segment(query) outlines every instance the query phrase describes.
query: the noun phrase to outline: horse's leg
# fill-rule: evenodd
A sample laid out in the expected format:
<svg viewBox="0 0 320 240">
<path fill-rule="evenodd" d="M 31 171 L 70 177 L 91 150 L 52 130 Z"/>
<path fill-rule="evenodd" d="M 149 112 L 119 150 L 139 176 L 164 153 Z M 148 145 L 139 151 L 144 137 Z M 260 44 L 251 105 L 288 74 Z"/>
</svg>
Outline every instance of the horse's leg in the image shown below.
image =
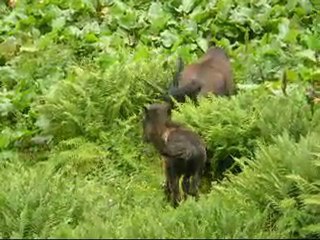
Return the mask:
<svg viewBox="0 0 320 240">
<path fill-rule="evenodd" d="M 192 177 L 191 186 L 191 188 L 189 192 L 191 196 L 194 196 L 196 200 L 196 202 L 199 198 L 199 187 L 201 179 L 200 177 L 200 173 L 199 172 L 195 172 L 197 173 Z"/>
<path fill-rule="evenodd" d="M 183 178 L 182 183 L 182 187 L 184 194 L 184 200 L 188 199 L 187 198 L 188 193 L 189 195 L 190 185 L 190 176 L 188 176 L 184 175 Z"/>
<path fill-rule="evenodd" d="M 166 169 L 166 177 L 168 182 L 171 195 L 171 200 L 173 207 L 177 207 L 180 200 L 179 182 L 179 178 L 180 176 L 176 173 L 175 169 L 171 166 L 170 167 L 170 163 L 168 163 Z"/>
<path fill-rule="evenodd" d="M 170 183 L 170 172 L 169 172 L 170 170 L 168 162 L 168 158 L 167 160 L 166 158 L 163 164 L 163 168 L 165 176 L 165 179 L 162 185 L 162 187 L 164 191 L 165 196 L 167 201 L 170 201 L 171 194 Z"/>
<path fill-rule="evenodd" d="M 180 201 L 180 197 L 179 184 L 179 176 L 176 174 L 174 174 L 170 180 L 170 185 L 171 193 L 172 203 L 173 207 L 177 207 Z"/>
<path fill-rule="evenodd" d="M 165 180 L 162 186 L 163 188 L 164 193 L 167 201 L 170 201 L 170 188 L 169 181 L 167 180 Z"/>
</svg>

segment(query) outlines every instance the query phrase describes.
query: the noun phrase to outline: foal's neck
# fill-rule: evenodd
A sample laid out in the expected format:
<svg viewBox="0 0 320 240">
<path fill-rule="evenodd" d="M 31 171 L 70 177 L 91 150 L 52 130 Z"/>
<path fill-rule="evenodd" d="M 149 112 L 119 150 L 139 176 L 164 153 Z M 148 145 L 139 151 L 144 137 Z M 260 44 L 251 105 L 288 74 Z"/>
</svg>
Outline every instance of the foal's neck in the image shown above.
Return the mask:
<svg viewBox="0 0 320 240">
<path fill-rule="evenodd" d="M 160 152 L 165 148 L 168 138 L 173 130 L 179 128 L 180 126 L 180 125 L 169 120 L 166 123 L 159 125 L 154 126 L 154 128 L 152 136 L 152 141 L 155 146 Z"/>
</svg>

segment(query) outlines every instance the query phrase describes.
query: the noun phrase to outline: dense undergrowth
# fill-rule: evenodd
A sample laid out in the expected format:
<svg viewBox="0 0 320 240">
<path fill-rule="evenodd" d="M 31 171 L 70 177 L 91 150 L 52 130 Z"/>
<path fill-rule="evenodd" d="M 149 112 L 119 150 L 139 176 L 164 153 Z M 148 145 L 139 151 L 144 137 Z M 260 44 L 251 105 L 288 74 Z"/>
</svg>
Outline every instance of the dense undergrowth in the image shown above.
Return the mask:
<svg viewBox="0 0 320 240">
<path fill-rule="evenodd" d="M 0 2 L 0 189 L 0 236 L 4 238 L 143 238 L 311 238 L 320 236 L 320 112 L 317 107 L 313 116 L 304 94 L 305 87 L 319 78 L 320 23 L 319 4 L 315 1 L 281 1 L 273 0 L 239 1 L 229 0 L 207 1 L 202 0 L 164 1 L 72 1 L 49 0 L 37 1 L 18 0 L 15 9 L 10 9 Z M 173 112 L 173 117 L 196 131 L 203 137 L 211 152 L 211 179 L 203 179 L 202 193 L 199 202 L 189 199 L 176 209 L 171 208 L 165 200 L 160 186 L 163 176 L 160 157 L 152 147 L 142 142 L 141 135 L 142 106 L 155 101 L 171 81 L 177 55 L 190 62 L 206 50 L 208 44 L 223 46 L 231 57 L 239 94 L 228 99 L 211 96 L 200 101 L 197 107 L 188 101 Z M 284 96 L 280 89 L 280 81 L 285 73 L 288 83 L 288 96 Z"/>
</svg>

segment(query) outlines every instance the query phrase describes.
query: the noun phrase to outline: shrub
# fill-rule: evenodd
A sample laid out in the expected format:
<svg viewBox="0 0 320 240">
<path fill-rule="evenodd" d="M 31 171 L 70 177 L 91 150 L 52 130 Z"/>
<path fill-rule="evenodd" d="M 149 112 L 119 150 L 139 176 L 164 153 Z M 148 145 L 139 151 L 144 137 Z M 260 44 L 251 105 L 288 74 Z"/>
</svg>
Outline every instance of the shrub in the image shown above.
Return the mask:
<svg viewBox="0 0 320 240">
<path fill-rule="evenodd" d="M 124 67 L 125 62 L 114 66 L 107 72 L 87 72 L 86 69 L 76 69 L 70 73 L 66 79 L 53 86 L 43 99 L 44 103 L 40 105 L 35 105 L 35 111 L 38 112 L 38 124 L 42 129 L 45 134 L 52 134 L 57 140 L 84 135 L 94 139 L 99 136 L 99 132 L 109 130 L 114 122 L 118 120 L 123 120 L 140 112 L 143 105 L 152 99 L 156 98 L 161 92 L 164 84 L 171 79 L 170 72 L 165 72 L 157 59 L 148 64 L 141 64 L 135 63 L 129 64 Z"/>
<path fill-rule="evenodd" d="M 232 158 L 237 158 L 244 156 L 251 158 L 257 145 L 257 140 L 272 143 L 274 137 L 286 131 L 297 142 L 301 136 L 305 136 L 308 132 L 313 130 L 314 126 L 318 126 L 317 120 L 313 118 L 313 125 L 310 124 L 311 116 L 309 107 L 304 98 L 302 89 L 298 88 L 290 93 L 290 97 L 285 97 L 271 94 L 261 86 L 260 88 L 240 93 L 230 99 L 212 96 L 207 98 L 201 98 L 198 106 L 193 105 L 191 102 L 179 105 L 179 110 L 174 112 L 174 118 L 180 122 L 184 122 L 200 134 L 204 138 L 209 149 L 213 154 L 213 172 L 216 178 L 221 178 L 223 172 L 233 164 Z"/>
</svg>

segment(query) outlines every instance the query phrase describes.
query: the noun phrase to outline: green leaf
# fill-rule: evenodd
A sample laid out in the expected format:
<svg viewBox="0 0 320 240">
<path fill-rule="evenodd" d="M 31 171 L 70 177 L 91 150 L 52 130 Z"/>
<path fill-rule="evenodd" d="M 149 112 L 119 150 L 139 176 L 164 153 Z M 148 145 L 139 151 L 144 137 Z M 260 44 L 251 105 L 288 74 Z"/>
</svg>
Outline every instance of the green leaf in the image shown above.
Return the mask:
<svg viewBox="0 0 320 240">
<path fill-rule="evenodd" d="M 7 148 L 10 143 L 12 139 L 13 131 L 8 127 L 7 127 L 1 131 L 0 136 L 0 149 L 2 149 Z"/>
<path fill-rule="evenodd" d="M 191 12 L 192 9 L 195 3 L 195 0 L 182 0 L 182 4 L 180 6 L 180 11 L 181 9 L 184 13 L 188 13 Z"/>
<path fill-rule="evenodd" d="M 319 81 L 320 77 L 320 69 L 316 69 L 316 70 L 312 72 L 311 78 L 315 81 Z"/>
<path fill-rule="evenodd" d="M 299 77 L 296 71 L 288 69 L 286 70 L 286 74 L 288 81 L 292 82 L 298 80 L 299 78 Z"/>
<path fill-rule="evenodd" d="M 67 33 L 75 37 L 80 37 L 81 35 L 81 31 L 78 27 L 74 26 L 70 26 L 65 29 L 66 33 Z"/>
<path fill-rule="evenodd" d="M 1 98 L 0 107 L 0 112 L 1 116 L 7 116 L 9 112 L 13 111 L 14 110 L 14 106 L 11 101 L 11 100 L 7 98 L 3 98 L 2 100 Z"/>
<path fill-rule="evenodd" d="M 148 16 L 150 20 L 154 20 L 159 18 L 163 16 L 164 12 L 162 8 L 162 4 L 158 2 L 152 2 L 149 8 L 148 12 Z"/>
<path fill-rule="evenodd" d="M 150 28 L 155 34 L 159 34 L 160 31 L 165 28 L 170 18 L 170 15 L 166 13 L 163 9 L 163 5 L 157 2 L 153 2 L 150 6 L 148 13 L 149 20 L 151 24 Z"/>
<path fill-rule="evenodd" d="M 279 33 L 278 35 L 280 39 L 284 39 L 288 33 L 289 31 L 289 26 L 290 22 L 289 19 L 285 18 L 282 18 L 280 24 L 279 22 L 278 29 Z"/>
<path fill-rule="evenodd" d="M 39 50 L 37 45 L 35 44 L 28 44 L 21 46 L 20 51 L 23 52 L 37 52 Z"/>
<path fill-rule="evenodd" d="M 298 0 L 289 0 L 291 1 L 287 1 L 286 8 L 287 6 L 288 11 L 290 11 L 294 10 L 298 2 Z"/>
<path fill-rule="evenodd" d="M 307 50 L 300 51 L 297 53 L 297 57 L 298 56 L 302 58 L 310 60 L 314 62 L 316 62 L 315 51 L 314 51 L 310 49 L 305 49 Z"/>
<path fill-rule="evenodd" d="M 197 41 L 197 44 L 201 49 L 203 52 L 206 52 L 208 48 L 208 41 L 206 39 L 199 37 L 201 38 L 197 38 L 196 43 Z"/>
<path fill-rule="evenodd" d="M 320 37 L 319 39 L 320 33 L 319 36 L 313 35 L 306 36 L 305 39 L 306 42 L 308 47 L 313 50 L 318 51 L 320 51 Z"/>
<path fill-rule="evenodd" d="M 131 12 L 127 11 L 126 14 L 120 17 L 119 20 L 118 24 L 123 28 L 127 30 L 133 29 L 135 27 L 137 20 L 137 18 L 134 12 L 130 11 Z"/>
<path fill-rule="evenodd" d="M 149 50 L 146 46 L 142 45 L 138 45 L 136 49 L 137 49 L 134 56 L 135 61 L 137 61 L 141 59 L 148 58 L 150 54 Z"/>
<path fill-rule="evenodd" d="M 199 5 L 190 13 L 189 17 L 196 23 L 202 22 L 203 21 L 208 20 L 210 13 L 208 10 L 202 9 L 204 8 L 200 5 Z"/>
<path fill-rule="evenodd" d="M 53 29 L 55 30 L 59 30 L 61 29 L 65 26 L 66 22 L 66 21 L 65 17 L 59 17 L 59 18 L 52 20 L 52 24 L 51 24 Z"/>
<path fill-rule="evenodd" d="M 48 129 L 50 125 L 50 120 L 46 118 L 48 117 L 43 116 L 39 116 L 39 117 L 36 122 L 35 125 L 44 130 Z"/>
<path fill-rule="evenodd" d="M 12 55 L 13 55 L 16 50 L 18 42 L 16 38 L 14 37 L 10 37 L 8 38 L 0 44 L 0 53 L 5 56 L 8 57 Z"/>
<path fill-rule="evenodd" d="M 178 39 L 177 35 L 173 33 L 169 30 L 167 30 L 163 31 L 160 35 L 161 37 L 161 41 L 164 47 L 169 48 L 175 43 Z"/>
<path fill-rule="evenodd" d="M 10 138 L 11 137 L 7 134 L 2 134 L 1 132 L 0 137 L 0 149 L 2 149 L 7 148 L 11 141 Z"/>
<path fill-rule="evenodd" d="M 90 43 L 93 43 L 98 41 L 100 39 L 93 33 L 89 33 L 85 35 L 85 40 Z"/>
<path fill-rule="evenodd" d="M 300 34 L 300 31 L 296 29 L 290 29 L 289 32 L 288 31 L 284 39 L 284 40 L 289 43 L 296 43 L 298 35 Z"/>
<path fill-rule="evenodd" d="M 316 195 L 310 196 L 309 197 L 304 199 L 304 203 L 307 205 L 318 205 L 320 208 L 320 194 Z"/>
<path fill-rule="evenodd" d="M 310 13 L 312 10 L 312 5 L 310 1 L 308 0 L 300 0 L 299 2 L 301 6 L 306 12 L 306 13 Z"/>
</svg>

